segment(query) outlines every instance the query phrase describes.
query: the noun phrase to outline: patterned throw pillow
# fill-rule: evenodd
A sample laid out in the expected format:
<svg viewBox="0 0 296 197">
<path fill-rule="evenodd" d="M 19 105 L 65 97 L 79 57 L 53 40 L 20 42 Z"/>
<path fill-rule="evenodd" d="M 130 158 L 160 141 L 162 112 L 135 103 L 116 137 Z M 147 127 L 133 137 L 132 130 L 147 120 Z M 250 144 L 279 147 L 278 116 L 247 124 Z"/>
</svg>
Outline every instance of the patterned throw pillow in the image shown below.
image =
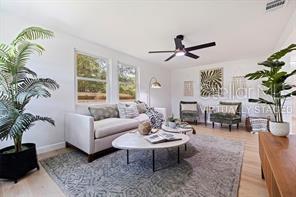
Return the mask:
<svg viewBox="0 0 296 197">
<path fill-rule="evenodd" d="M 118 109 L 120 118 L 133 118 L 139 116 L 139 114 L 138 109 L 136 104 L 128 104 L 120 103 L 116 106 L 118 106 Z"/>
<path fill-rule="evenodd" d="M 145 113 L 147 111 L 146 104 L 144 103 L 138 103 L 137 106 L 138 111 L 141 115 L 141 113 Z"/>
<path fill-rule="evenodd" d="M 93 116 L 95 121 L 96 121 L 108 118 L 115 118 L 119 117 L 119 113 L 116 105 L 110 105 L 106 106 L 92 107 L 90 107 L 88 109 L 90 113 L 92 117 Z"/>
</svg>

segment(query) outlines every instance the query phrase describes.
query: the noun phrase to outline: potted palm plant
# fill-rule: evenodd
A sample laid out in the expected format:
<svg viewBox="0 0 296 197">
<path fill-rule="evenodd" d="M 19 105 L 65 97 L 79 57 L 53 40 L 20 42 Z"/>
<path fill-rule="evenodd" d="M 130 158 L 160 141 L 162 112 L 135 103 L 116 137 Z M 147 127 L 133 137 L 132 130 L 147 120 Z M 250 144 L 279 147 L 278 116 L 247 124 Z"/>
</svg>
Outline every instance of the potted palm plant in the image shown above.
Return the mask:
<svg viewBox="0 0 296 197">
<path fill-rule="evenodd" d="M 31 114 L 26 111 L 26 107 L 32 98 L 37 98 L 42 97 L 46 98 L 51 96 L 49 90 L 56 90 L 59 86 L 54 80 L 47 78 L 38 78 L 36 73 L 27 67 L 26 66 L 29 60 L 31 54 L 35 53 L 41 55 L 44 50 L 42 46 L 33 42 L 35 39 L 45 39 L 53 37 L 53 32 L 37 27 L 30 27 L 25 29 L 9 44 L 0 43 L 0 140 L 13 139 L 14 145 L 4 148 L 0 150 L 0 178 L 12 179 L 16 182 L 21 177 L 31 170 L 35 168 L 39 169 L 36 153 L 36 146 L 32 143 L 22 143 L 22 139 L 24 132 L 28 130 L 37 121 L 45 121 L 53 125 L 54 125 L 54 121 L 50 118 Z"/>
<path fill-rule="evenodd" d="M 289 133 L 289 123 L 283 121 L 283 111 L 286 99 L 292 96 L 296 96 L 295 85 L 288 84 L 286 81 L 288 78 L 296 74 L 296 70 L 289 72 L 284 71 L 282 68 L 285 64 L 285 62 L 279 60 L 287 54 L 295 50 L 296 50 L 296 44 L 291 44 L 286 48 L 279 51 L 270 56 L 268 59 L 263 62 L 257 64 L 265 67 L 265 68 L 256 72 L 247 74 L 245 77 L 250 80 L 262 79 L 262 83 L 261 83 L 264 88 L 264 93 L 270 98 L 268 99 L 261 98 L 257 99 L 249 99 L 249 103 L 250 102 L 260 103 L 269 105 L 272 112 L 274 120 L 269 122 L 269 127 L 270 131 L 273 135 L 280 136 L 287 136 Z"/>
</svg>

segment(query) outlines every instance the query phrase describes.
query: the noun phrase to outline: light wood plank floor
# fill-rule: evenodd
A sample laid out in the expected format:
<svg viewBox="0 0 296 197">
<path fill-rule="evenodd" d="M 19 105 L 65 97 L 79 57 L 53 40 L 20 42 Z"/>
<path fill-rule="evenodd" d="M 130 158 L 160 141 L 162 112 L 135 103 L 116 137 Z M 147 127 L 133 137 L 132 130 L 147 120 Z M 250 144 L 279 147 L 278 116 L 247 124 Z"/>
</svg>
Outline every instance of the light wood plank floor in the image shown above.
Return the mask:
<svg viewBox="0 0 296 197">
<path fill-rule="evenodd" d="M 206 135 L 210 135 L 219 136 L 228 139 L 244 141 L 245 143 L 245 149 L 242 170 L 239 192 L 239 197 L 263 197 L 268 196 L 268 194 L 265 183 L 261 178 L 260 160 L 258 150 L 258 135 L 253 135 L 247 132 L 242 128 L 238 130 L 234 128 L 232 132 L 228 132 L 228 127 L 221 128 L 217 125 L 215 129 L 211 129 L 210 125 L 206 127 L 202 125 L 196 126 L 197 133 Z M 62 192 L 45 171 L 40 164 L 40 170 L 29 174 L 24 178 L 20 180 L 17 184 L 7 181 L 0 181 L 0 197 L 10 197 L 21 196 L 28 197 L 35 196 L 33 197 L 46 196 L 64 196 Z M 63 149 L 39 155 L 40 160 L 68 151 L 67 149 Z"/>
</svg>

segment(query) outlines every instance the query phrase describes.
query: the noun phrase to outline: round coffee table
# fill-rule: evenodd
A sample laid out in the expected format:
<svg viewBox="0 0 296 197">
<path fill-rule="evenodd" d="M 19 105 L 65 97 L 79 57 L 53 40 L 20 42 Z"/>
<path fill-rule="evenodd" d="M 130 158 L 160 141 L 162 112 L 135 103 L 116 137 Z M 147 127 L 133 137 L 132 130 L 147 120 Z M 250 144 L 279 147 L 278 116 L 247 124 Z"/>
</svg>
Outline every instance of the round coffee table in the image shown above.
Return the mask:
<svg viewBox="0 0 296 197">
<path fill-rule="evenodd" d="M 152 150 L 152 163 L 153 171 L 155 171 L 155 150 L 158 149 L 163 149 L 167 148 L 176 147 L 178 148 L 178 155 L 177 160 L 178 158 L 178 163 L 180 163 L 180 146 L 185 144 L 190 140 L 189 136 L 182 134 L 175 134 L 176 138 L 181 138 L 181 140 L 179 140 L 154 144 L 151 143 L 146 140 L 143 135 L 142 135 L 137 132 L 133 132 L 135 133 L 126 133 L 112 141 L 112 146 L 119 149 L 127 150 L 127 164 L 129 164 L 129 150 L 135 149 L 146 150 Z"/>
</svg>

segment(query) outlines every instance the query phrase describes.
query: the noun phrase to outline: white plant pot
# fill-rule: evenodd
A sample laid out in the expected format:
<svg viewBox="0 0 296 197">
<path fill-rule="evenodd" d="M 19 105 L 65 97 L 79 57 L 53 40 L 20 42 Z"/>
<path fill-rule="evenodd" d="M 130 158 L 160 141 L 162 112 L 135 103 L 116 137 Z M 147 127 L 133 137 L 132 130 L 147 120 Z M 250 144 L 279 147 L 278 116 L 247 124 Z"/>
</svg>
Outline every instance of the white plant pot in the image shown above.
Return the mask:
<svg viewBox="0 0 296 197">
<path fill-rule="evenodd" d="M 289 124 L 290 123 L 286 122 L 281 123 L 275 122 L 270 121 L 269 124 L 269 129 L 272 134 L 276 136 L 288 136 L 289 134 L 290 126 L 289 128 Z"/>
<path fill-rule="evenodd" d="M 168 126 L 171 128 L 175 129 L 176 127 L 176 123 L 174 122 L 168 122 Z"/>
</svg>

